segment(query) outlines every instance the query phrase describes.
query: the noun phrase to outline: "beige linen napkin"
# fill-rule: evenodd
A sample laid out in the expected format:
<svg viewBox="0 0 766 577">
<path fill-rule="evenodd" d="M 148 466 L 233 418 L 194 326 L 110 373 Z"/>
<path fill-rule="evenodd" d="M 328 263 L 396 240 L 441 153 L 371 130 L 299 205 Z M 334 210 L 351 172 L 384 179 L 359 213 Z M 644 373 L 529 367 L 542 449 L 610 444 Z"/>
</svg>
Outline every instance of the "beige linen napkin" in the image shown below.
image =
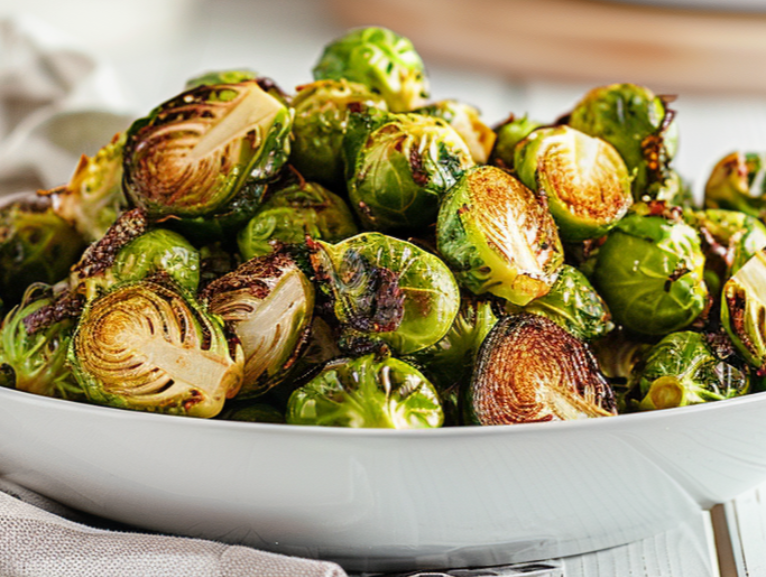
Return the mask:
<svg viewBox="0 0 766 577">
<path fill-rule="evenodd" d="M 0 478 L 0 576 L 9 577 L 345 577 L 345 572 L 336 564 L 273 554 L 242 547 L 195 539 L 107 530 L 96 528 L 64 517 L 87 520 L 86 516 Z"/>
</svg>

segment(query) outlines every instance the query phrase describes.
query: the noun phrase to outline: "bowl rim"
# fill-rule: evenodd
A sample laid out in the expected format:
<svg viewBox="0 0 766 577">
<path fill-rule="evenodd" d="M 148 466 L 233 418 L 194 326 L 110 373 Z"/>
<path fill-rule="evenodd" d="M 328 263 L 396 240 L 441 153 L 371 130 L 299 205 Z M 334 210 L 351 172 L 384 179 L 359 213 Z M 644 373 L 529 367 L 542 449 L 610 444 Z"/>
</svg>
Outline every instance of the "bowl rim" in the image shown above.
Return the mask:
<svg viewBox="0 0 766 577">
<path fill-rule="evenodd" d="M 740 397 L 669 409 L 622 414 L 615 417 L 554 421 L 488 426 L 469 425 L 422 429 L 351 428 L 310 425 L 297 425 L 274 423 L 259 423 L 199 418 L 129 410 L 37 395 L 28 392 L 0 387 L 0 398 L 6 396 L 33 407 L 53 408 L 74 413 L 84 413 L 102 417 L 112 414 L 113 418 L 137 422 L 166 423 L 181 427 L 189 426 L 238 431 L 258 431 L 290 435 L 317 435 L 325 437 L 382 438 L 407 438 L 415 436 L 424 438 L 461 437 L 479 437 L 499 435 L 524 435 L 530 433 L 555 434 L 572 429 L 599 427 L 608 430 L 625 428 L 620 423 L 637 425 L 645 421 L 666 420 L 674 415 L 687 416 L 729 408 L 734 411 L 739 405 L 750 404 L 757 400 L 766 401 L 766 391 L 750 393 Z"/>
</svg>

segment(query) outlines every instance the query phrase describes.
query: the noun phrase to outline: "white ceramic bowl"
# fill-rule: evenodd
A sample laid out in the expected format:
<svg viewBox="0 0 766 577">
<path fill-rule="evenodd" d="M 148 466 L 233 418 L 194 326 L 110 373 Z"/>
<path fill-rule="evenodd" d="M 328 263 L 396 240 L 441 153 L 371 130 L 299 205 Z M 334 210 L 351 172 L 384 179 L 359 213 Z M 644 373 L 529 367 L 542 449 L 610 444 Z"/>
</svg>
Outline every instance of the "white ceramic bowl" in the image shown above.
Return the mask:
<svg viewBox="0 0 766 577">
<path fill-rule="evenodd" d="M 686 408 L 592 420 L 491 427 L 469 427 L 422 431 L 356 430 L 212 421 L 131 412 L 39 397 L 5 388 L 0 391 L 0 474 L 78 509 L 150 529 L 244 544 L 282 553 L 335 560 L 352 570 L 380 570 L 487 565 L 575 554 L 626 543 L 667 529 L 713 503 L 727 500 L 766 478 L 766 394 Z"/>
</svg>

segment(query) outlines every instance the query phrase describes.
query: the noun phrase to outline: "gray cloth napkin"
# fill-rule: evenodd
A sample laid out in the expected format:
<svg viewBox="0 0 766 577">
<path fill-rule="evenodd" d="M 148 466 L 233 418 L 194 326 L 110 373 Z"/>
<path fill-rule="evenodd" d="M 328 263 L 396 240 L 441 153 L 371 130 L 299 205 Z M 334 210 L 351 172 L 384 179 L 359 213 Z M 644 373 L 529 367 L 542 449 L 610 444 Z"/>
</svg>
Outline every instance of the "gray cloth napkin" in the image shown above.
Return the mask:
<svg viewBox="0 0 766 577">
<path fill-rule="evenodd" d="M 78 521 L 94 519 L 0 478 L 0 574 L 4 577 L 270 577 L 345 577 L 346 573 L 337 564 L 285 556 L 209 541 L 152 534 L 121 532 L 93 527 Z"/>
</svg>

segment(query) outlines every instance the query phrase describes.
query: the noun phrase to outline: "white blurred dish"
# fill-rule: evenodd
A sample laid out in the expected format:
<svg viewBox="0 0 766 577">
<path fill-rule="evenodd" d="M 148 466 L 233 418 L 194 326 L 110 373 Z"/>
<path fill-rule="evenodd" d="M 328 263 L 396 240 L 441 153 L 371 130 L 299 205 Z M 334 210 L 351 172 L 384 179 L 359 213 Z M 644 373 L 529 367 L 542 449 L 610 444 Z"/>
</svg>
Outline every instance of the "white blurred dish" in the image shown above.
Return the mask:
<svg viewBox="0 0 766 577">
<path fill-rule="evenodd" d="M 39 397 L 4 388 L 0 392 L 0 472 L 16 482 L 79 509 L 149 529 L 239 543 L 276 552 L 335 560 L 352 570 L 387 570 L 490 565 L 576 554 L 626 543 L 666 530 L 716 502 L 725 501 L 766 479 L 766 394 L 685 408 L 593 420 L 496 427 L 468 427 L 423 431 L 355 430 L 211 421 L 131 412 Z"/>
</svg>

